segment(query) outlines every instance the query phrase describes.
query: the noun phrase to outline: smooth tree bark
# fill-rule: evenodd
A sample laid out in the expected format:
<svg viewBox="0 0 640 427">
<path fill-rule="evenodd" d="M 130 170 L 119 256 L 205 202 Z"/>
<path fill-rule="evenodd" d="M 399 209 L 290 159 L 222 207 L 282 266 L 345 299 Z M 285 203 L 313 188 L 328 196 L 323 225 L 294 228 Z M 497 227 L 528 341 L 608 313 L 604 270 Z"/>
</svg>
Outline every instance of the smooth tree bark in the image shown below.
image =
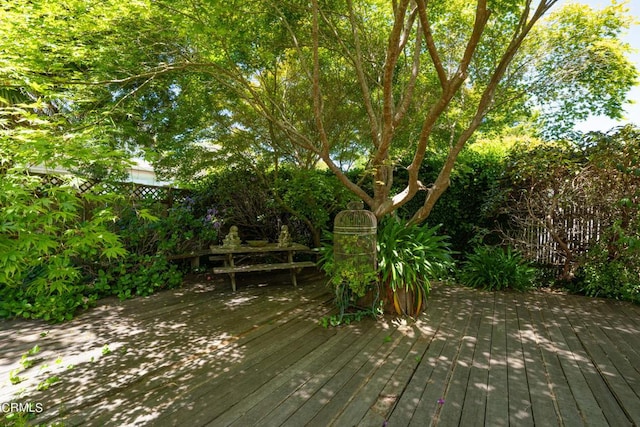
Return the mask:
<svg viewBox="0 0 640 427">
<path fill-rule="evenodd" d="M 510 42 L 486 84 L 472 118 L 451 148 L 436 180 L 427 187 L 420 179 L 419 168 L 425 156 L 434 127 L 451 102 L 467 79 L 470 65 L 491 14 L 486 0 L 478 0 L 476 8 L 475 21 L 463 55 L 455 71 L 450 73 L 445 69 L 435 42 L 427 11 L 429 4 L 428 0 L 403 0 L 393 2 L 394 22 L 388 38 L 382 85 L 383 89 L 382 112 L 377 114 L 371 100 L 371 91 L 363 71 L 363 58 L 358 46 L 358 28 L 352 20 L 351 24 L 356 48 L 353 56 L 354 66 L 362 91 L 365 109 L 369 117 L 373 147 L 371 162 L 374 176 L 373 195 L 369 195 L 365 190 L 350 180 L 331 158 L 331 143 L 324 129 L 323 120 L 323 94 L 320 83 L 320 34 L 319 27 L 322 16 L 318 0 L 312 0 L 313 25 L 312 35 L 313 47 L 313 91 L 314 113 L 321 143 L 320 157 L 338 177 L 342 183 L 369 206 L 379 219 L 392 213 L 414 198 L 418 191 L 427 190 L 427 196 L 423 205 L 411 218 L 410 223 L 420 223 L 428 217 L 438 199 L 450 185 L 450 177 L 458 156 L 491 107 L 495 93 L 505 73 L 525 39 L 533 28 L 558 0 L 541 0 L 533 10 L 531 0 L 526 1 Z M 394 142 L 395 130 L 406 115 L 407 109 L 413 98 L 422 95 L 415 93 L 415 79 L 426 65 L 421 63 L 420 51 L 423 47 L 428 50 L 431 65 L 436 71 L 441 90 L 439 97 L 424 114 L 420 134 L 413 144 L 414 150 L 413 159 L 407 168 L 409 178 L 406 187 L 396 194 L 391 194 L 393 182 L 393 165 L 389 154 Z M 411 76 L 398 101 L 395 96 L 394 71 L 415 25 L 417 27 Z M 350 1 L 350 16 L 355 15 Z"/>
</svg>

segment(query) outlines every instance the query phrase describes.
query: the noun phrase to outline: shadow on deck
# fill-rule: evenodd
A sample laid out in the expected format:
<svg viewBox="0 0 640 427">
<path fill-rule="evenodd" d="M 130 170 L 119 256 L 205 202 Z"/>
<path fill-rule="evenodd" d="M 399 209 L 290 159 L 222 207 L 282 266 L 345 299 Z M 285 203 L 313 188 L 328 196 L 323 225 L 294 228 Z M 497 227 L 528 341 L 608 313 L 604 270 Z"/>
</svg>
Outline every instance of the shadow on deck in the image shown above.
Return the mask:
<svg viewBox="0 0 640 427">
<path fill-rule="evenodd" d="M 43 409 L 36 421 L 72 425 L 190 425 L 265 425 L 372 426 L 441 425 L 545 425 L 640 425 L 640 307 L 629 304 L 546 292 L 527 293 L 493 293 L 437 284 L 432 291 L 426 312 L 415 321 L 390 318 L 379 321 L 367 320 L 348 326 L 324 330 L 317 321 L 332 310 L 331 297 L 322 278 L 310 273 L 301 276 L 297 289 L 269 274 L 269 287 L 249 278 L 234 294 L 221 282 L 196 282 L 179 289 L 129 301 L 105 300 L 100 306 L 61 326 L 29 321 L 0 321 L 0 403 L 11 401 L 40 403 Z M 36 365 L 18 374 L 26 380 L 14 386 L 9 381 L 9 371 L 19 366 L 20 357 L 37 343 L 41 348 Z M 36 384 L 55 375 L 60 379 L 46 391 L 35 391 Z"/>
</svg>

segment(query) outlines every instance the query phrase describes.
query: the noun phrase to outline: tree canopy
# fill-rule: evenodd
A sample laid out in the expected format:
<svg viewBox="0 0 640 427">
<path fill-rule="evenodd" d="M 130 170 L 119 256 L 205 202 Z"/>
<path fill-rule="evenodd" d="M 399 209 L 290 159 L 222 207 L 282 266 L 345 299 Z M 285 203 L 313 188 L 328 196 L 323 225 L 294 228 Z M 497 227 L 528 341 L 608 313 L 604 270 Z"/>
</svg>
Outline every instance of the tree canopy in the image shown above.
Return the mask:
<svg viewBox="0 0 640 427">
<path fill-rule="evenodd" d="M 540 136 L 560 136 L 591 111 L 618 117 L 628 89 L 636 82 L 637 72 L 626 56 L 630 49 L 618 37 L 632 22 L 623 4 L 613 4 L 600 12 L 575 3 L 552 12 L 558 0 L 520 1 L 407 0 L 285 1 L 142 0 L 129 2 L 43 1 L 2 1 L 0 91 L 3 162 L 65 164 L 103 175 L 113 170 L 115 160 L 141 151 L 161 172 L 192 178 L 205 169 L 235 162 L 251 163 L 259 170 L 286 162 L 305 168 L 316 167 L 319 160 L 338 177 L 343 185 L 381 217 L 401 208 L 419 192 L 427 192 L 424 204 L 413 215 L 413 223 L 424 220 L 446 188 L 458 155 L 478 131 L 490 133 L 530 123 Z M 418 166 L 436 148 L 448 152 L 442 169 L 434 182 L 422 182 Z M 409 171 L 406 187 L 394 191 L 394 175 L 399 168 Z M 357 182 L 344 171 L 356 163 L 365 169 Z M 27 145 L 40 154 L 23 157 Z"/>
</svg>

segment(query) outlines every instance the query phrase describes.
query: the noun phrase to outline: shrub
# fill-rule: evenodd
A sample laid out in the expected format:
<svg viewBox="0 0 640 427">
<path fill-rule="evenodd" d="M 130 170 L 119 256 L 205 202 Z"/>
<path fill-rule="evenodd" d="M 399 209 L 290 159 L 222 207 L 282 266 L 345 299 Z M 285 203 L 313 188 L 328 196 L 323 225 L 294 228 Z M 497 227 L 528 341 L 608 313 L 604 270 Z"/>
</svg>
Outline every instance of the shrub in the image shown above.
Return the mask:
<svg viewBox="0 0 640 427">
<path fill-rule="evenodd" d="M 97 270 L 88 275 L 88 279 L 91 283 L 90 289 L 100 296 L 115 295 L 122 299 L 138 296 L 147 296 L 159 290 L 177 287 L 182 282 L 182 275 L 175 265 L 170 264 L 165 258 L 166 254 L 181 253 L 196 249 L 202 244 L 214 243 L 217 236 L 216 219 L 211 211 L 203 218 L 196 217 L 192 208 L 192 201 L 188 199 L 185 204 L 176 206 L 167 210 L 166 215 L 162 216 L 163 206 L 156 203 L 143 203 L 139 208 L 129 205 L 121 206 L 119 218 L 112 227 L 117 230 L 123 244 L 129 254 L 117 263 L 99 264 Z"/>
<path fill-rule="evenodd" d="M 277 236 L 280 226 L 277 221 L 278 217 L 278 210 L 270 190 L 263 180 L 259 179 L 252 170 L 232 168 L 215 172 L 198 181 L 193 197 L 196 212 L 203 211 L 205 206 L 216 206 L 223 214 L 225 225 L 225 233 L 228 227 L 234 225 L 240 227 L 242 239 L 262 239 Z"/>
<path fill-rule="evenodd" d="M 207 247 L 211 244 L 217 244 L 219 239 L 219 231 L 223 221 L 218 210 L 213 206 L 195 209 L 193 199 L 188 198 L 183 204 L 179 204 L 167 209 L 164 205 L 154 202 L 141 202 L 137 206 L 132 203 L 128 203 L 120 207 L 118 220 L 113 224 L 113 230 L 120 235 L 123 244 L 129 252 L 140 255 L 173 254 L 180 254 Z"/>
<path fill-rule="evenodd" d="M 504 155 L 493 151 L 479 151 L 467 149 L 461 153 L 451 177 L 450 187 L 446 190 L 437 202 L 426 221 L 429 226 L 441 225 L 439 232 L 450 237 L 451 249 L 456 253 L 460 253 L 469 247 L 469 241 L 473 239 L 479 228 L 494 229 L 496 221 L 501 221 L 498 205 L 502 197 L 500 185 L 500 181 L 504 175 L 505 165 Z M 432 155 L 426 157 L 420 168 L 421 181 L 427 186 L 435 180 L 444 161 L 444 156 Z M 400 215 L 407 217 L 422 206 L 426 196 L 426 192 L 422 192 L 399 210 Z M 400 175 L 394 182 L 399 187 L 406 185 L 404 177 Z"/>
<path fill-rule="evenodd" d="M 148 295 L 158 290 L 179 286 L 182 276 L 175 266 L 168 263 L 163 255 L 191 249 L 193 244 L 201 239 L 217 239 L 216 217 L 212 213 L 202 218 L 196 218 L 188 206 L 177 206 L 162 216 L 161 205 L 144 203 L 137 209 L 112 195 L 79 194 L 72 184 L 54 185 L 43 182 L 42 178 L 25 176 L 15 182 L 23 185 L 12 187 L 9 179 L 2 183 L 3 189 L 13 188 L 14 202 L 11 206 L 0 196 L 0 217 L 7 221 L 8 231 L 0 236 L 0 247 L 5 249 L 0 255 L 0 317 L 38 318 L 55 322 L 70 320 L 77 311 L 92 306 L 98 298 L 113 295 L 123 298 Z M 103 207 L 107 204 L 117 207 L 118 217 Z M 98 207 L 86 211 L 91 204 Z"/>
<path fill-rule="evenodd" d="M 311 236 L 311 243 L 317 246 L 320 241 L 321 232 L 327 228 L 337 213 L 345 206 L 352 195 L 338 180 L 333 174 L 324 171 L 308 170 L 281 169 L 275 179 L 274 190 L 278 195 L 282 210 L 294 216 L 306 226 Z"/>
<path fill-rule="evenodd" d="M 614 262 L 599 263 L 591 262 L 584 266 L 579 274 L 582 292 L 589 296 L 610 298 L 631 301 L 636 303 L 640 303 L 640 272 L 636 266 L 626 264 L 624 261 L 619 260 Z"/>
<path fill-rule="evenodd" d="M 26 287 L 0 287 L 0 317 L 17 317 L 29 319 L 41 319 L 51 322 L 61 322 L 72 319 L 74 314 L 81 309 L 86 309 L 93 305 L 98 297 L 96 293 L 87 293 L 84 285 L 67 286 L 65 291 L 61 293 L 55 292 L 51 293 L 45 292 L 38 293 Z"/>
<path fill-rule="evenodd" d="M 175 265 L 170 265 L 166 259 L 161 256 L 141 255 L 131 254 L 123 261 L 104 270 L 100 270 L 91 288 L 100 296 L 115 295 L 122 299 L 126 299 L 136 296 L 147 296 L 160 290 L 178 287 L 182 282 L 182 275 Z"/>
<path fill-rule="evenodd" d="M 226 169 L 213 173 L 198 183 L 194 196 L 196 210 L 203 205 L 215 205 L 223 214 L 226 226 L 235 225 L 239 227 L 242 239 L 276 239 L 283 224 L 287 224 L 294 240 L 301 243 L 320 246 L 321 231 L 329 227 L 335 215 L 346 205 L 348 192 L 331 173 L 317 170 L 299 170 L 283 167 L 276 171 L 272 170 L 259 172 L 249 168 L 240 168 Z"/>
<path fill-rule="evenodd" d="M 474 252 L 468 255 L 466 260 L 463 264 L 460 279 L 462 283 L 468 286 L 494 291 L 499 291 L 509 288 L 522 291 L 532 287 L 536 276 L 536 269 L 529 265 L 520 254 L 509 247 L 505 249 L 493 246 L 481 246 L 476 248 Z"/>
<path fill-rule="evenodd" d="M 589 133 L 580 141 L 547 143 L 530 146 L 520 145 L 510 153 L 505 182 L 506 196 L 504 210 L 509 219 L 509 229 L 505 229 L 505 238 L 511 241 L 525 253 L 536 255 L 551 254 L 557 259 L 564 259 L 564 264 L 559 279 L 566 283 L 571 282 L 577 270 L 582 269 L 582 279 L 588 271 L 590 292 L 602 293 L 592 290 L 596 283 L 603 283 L 598 274 L 608 268 L 605 263 L 616 260 L 623 254 L 625 245 L 617 242 L 617 235 L 638 236 L 638 215 L 640 204 L 640 130 L 631 126 L 624 126 L 605 134 L 596 132 Z M 583 257 L 585 251 L 591 251 L 594 257 Z M 600 259 L 602 250 L 607 250 L 606 259 Z M 594 245 L 605 245 L 600 249 L 594 249 Z M 570 284 L 579 289 L 582 284 Z M 539 239 L 546 235 L 551 238 Z"/>
<path fill-rule="evenodd" d="M 591 296 L 605 297 L 636 302 L 640 304 L 640 232 L 632 232 L 633 226 L 627 225 L 627 231 L 618 220 L 615 224 L 604 232 L 599 242 L 591 247 L 582 259 L 582 265 L 578 272 L 576 280 L 576 290 Z"/>
<path fill-rule="evenodd" d="M 113 214 L 103 207 L 114 200 L 114 196 L 88 192 L 78 195 L 77 186 L 81 180 L 71 177 L 56 177 L 61 181 L 60 185 L 49 183 L 45 177 L 30 176 L 22 169 L 11 169 L 5 173 L 0 181 L 0 270 L 0 317 L 42 318 L 53 321 L 61 321 L 71 318 L 78 308 L 87 307 L 96 298 L 86 294 L 84 287 L 84 265 L 88 259 L 109 262 L 120 258 L 126 254 L 118 235 L 108 229 L 108 225 L 113 219 Z M 89 210 L 90 205 L 99 206 Z"/>
</svg>

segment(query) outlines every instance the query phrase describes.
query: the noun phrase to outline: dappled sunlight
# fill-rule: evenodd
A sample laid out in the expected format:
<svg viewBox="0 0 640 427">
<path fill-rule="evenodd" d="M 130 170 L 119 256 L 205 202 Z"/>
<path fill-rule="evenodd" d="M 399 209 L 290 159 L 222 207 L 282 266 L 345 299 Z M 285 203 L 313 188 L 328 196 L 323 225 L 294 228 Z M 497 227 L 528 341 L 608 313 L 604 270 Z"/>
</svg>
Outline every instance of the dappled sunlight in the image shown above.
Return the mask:
<svg viewBox="0 0 640 427">
<path fill-rule="evenodd" d="M 29 322 L 11 322 L 11 334 L 4 327 L 0 332 L 4 336 L 15 335 L 22 344 L 1 352 L 3 373 L 17 368 L 22 354 L 37 343 L 42 349 L 35 360 L 50 367 L 37 373 L 35 367 L 24 371 L 25 380 L 17 385 L 4 384 L 0 396 L 3 402 L 27 397 L 20 391 L 28 389 L 28 399 L 44 403 L 44 412 L 38 416 L 38 421 L 66 420 L 71 423 L 91 419 L 96 423 L 117 425 L 153 422 L 168 411 L 195 410 L 193 397 L 199 394 L 195 391 L 222 376 L 241 377 L 250 371 L 236 369 L 243 361 L 260 360 L 259 353 L 247 359 L 246 347 L 264 339 L 259 332 L 253 339 L 251 334 L 263 325 L 269 326 L 268 315 L 261 314 L 263 307 L 252 313 L 251 306 L 265 304 L 289 304 L 276 311 L 276 316 L 293 316 L 297 306 L 285 290 L 269 289 L 266 296 L 245 292 L 223 296 L 196 285 L 193 289 L 170 291 L 142 299 L 116 303 L 117 307 L 101 306 L 64 325 L 42 325 L 35 330 Z M 53 375 L 59 378 L 48 390 L 35 391 L 36 384 Z M 254 316 L 254 321 L 247 323 L 243 311 Z M 40 335 L 45 326 L 49 331 L 45 337 Z"/>
<path fill-rule="evenodd" d="M 495 387 L 491 386 L 486 383 L 479 383 L 477 382 L 472 385 L 476 388 L 486 392 L 491 391 L 495 389 Z"/>
<path fill-rule="evenodd" d="M 524 420 L 532 418 L 530 412 L 525 409 L 519 409 L 511 416 L 519 420 Z M 527 401 L 523 401 L 521 405 L 528 409 L 531 405 L 531 403 Z"/>
<path fill-rule="evenodd" d="M 435 333 L 435 329 L 427 322 L 429 321 L 424 321 L 420 319 L 415 323 L 415 327 L 418 332 L 424 336 L 429 336 L 434 334 Z"/>
<path fill-rule="evenodd" d="M 628 321 L 624 316 L 614 316 L 608 307 L 616 303 L 597 301 L 592 305 L 588 298 L 564 299 L 560 296 L 486 292 L 472 289 L 446 287 L 433 291 L 426 311 L 416 320 L 415 327 L 423 338 L 429 337 L 429 344 L 421 355 L 411 357 L 420 360 L 415 372 L 396 404 L 391 420 L 401 424 L 409 420 L 426 419 L 437 412 L 441 416 L 461 415 L 480 404 L 480 414 L 485 414 L 488 425 L 509 419 L 529 423 L 535 421 L 534 414 L 540 419 L 560 419 L 561 414 L 548 411 L 558 407 L 558 397 L 573 402 L 576 398 L 579 410 L 594 404 L 583 400 L 584 390 L 575 395 L 570 391 L 582 387 L 601 387 L 599 394 L 612 387 L 610 396 L 620 393 L 616 388 L 629 395 L 630 389 L 625 383 L 638 384 L 621 375 L 604 353 L 626 349 L 621 343 L 614 351 L 604 342 L 594 341 L 592 336 L 599 328 L 612 335 L 620 336 L 633 329 L 637 323 Z M 640 397 L 637 393 L 626 404 L 635 405 Z M 598 309 L 605 312 L 607 317 L 597 318 Z M 444 403 L 441 409 L 434 403 L 441 398 Z M 626 370 L 639 375 L 631 365 Z M 541 408 L 535 406 L 536 402 L 546 402 Z M 599 380 L 601 385 L 586 385 Z M 623 327 L 609 327 L 609 322 Z M 566 372 L 569 377 L 559 376 Z"/>
<path fill-rule="evenodd" d="M 508 364 L 511 369 L 520 370 L 524 370 L 525 366 L 524 362 L 521 358 L 517 357 L 510 357 L 506 360 Z"/>
<path fill-rule="evenodd" d="M 3 402 L 25 390 L 23 397 L 46 403 L 38 422 L 92 423 L 98 425 L 178 425 L 188 420 L 189 425 L 301 425 L 317 423 L 354 426 L 367 413 L 376 420 L 389 420 L 389 425 L 405 425 L 431 419 L 450 422 L 484 416 L 487 425 L 503 422 L 544 425 L 544 420 L 560 420 L 568 403 L 578 418 L 583 411 L 601 421 L 591 410 L 603 396 L 628 408 L 608 417 L 634 417 L 638 386 L 637 351 L 633 345 L 640 319 L 629 321 L 629 312 L 611 310 L 612 305 L 559 295 L 496 293 L 451 286 L 434 288 L 426 311 L 414 319 L 391 316 L 369 318 L 335 328 L 321 328 L 318 320 L 332 311 L 324 285 L 293 288 L 290 284 L 241 288 L 236 294 L 226 290 L 201 292 L 194 283 L 194 290 L 187 288 L 133 301 L 113 301 L 113 311 L 106 305 L 64 325 L 47 325 L 31 322 L 6 322 L 12 330 L 0 329 L 4 337 L 16 334 L 16 340 L 0 353 L 4 373 L 19 366 L 20 355 L 37 343 L 41 348 L 35 365 L 21 373 L 26 380 L 13 386 L 4 381 L 0 393 Z M 35 386 L 54 374 L 60 379 L 47 390 L 36 391 Z"/>
<path fill-rule="evenodd" d="M 290 297 L 280 296 L 282 297 L 269 297 L 268 299 L 269 301 L 278 302 L 291 302 L 293 299 Z"/>
<path fill-rule="evenodd" d="M 240 307 L 245 306 L 256 298 L 258 298 L 254 296 L 250 296 L 246 295 L 248 296 L 239 296 L 231 298 L 226 301 L 225 302 L 225 306 L 231 309 L 239 308 Z"/>
<path fill-rule="evenodd" d="M 636 328 L 631 325 L 629 325 L 618 327 L 619 326 L 613 327 L 605 325 L 603 326 L 598 326 L 605 331 L 614 331 L 618 333 L 624 333 L 630 335 L 636 336 L 640 335 L 640 327 Z"/>
<path fill-rule="evenodd" d="M 395 327 L 398 332 L 408 337 L 415 338 L 418 331 L 414 321 L 412 319 L 402 318 L 397 318 L 392 320 L 390 324 Z"/>
</svg>

